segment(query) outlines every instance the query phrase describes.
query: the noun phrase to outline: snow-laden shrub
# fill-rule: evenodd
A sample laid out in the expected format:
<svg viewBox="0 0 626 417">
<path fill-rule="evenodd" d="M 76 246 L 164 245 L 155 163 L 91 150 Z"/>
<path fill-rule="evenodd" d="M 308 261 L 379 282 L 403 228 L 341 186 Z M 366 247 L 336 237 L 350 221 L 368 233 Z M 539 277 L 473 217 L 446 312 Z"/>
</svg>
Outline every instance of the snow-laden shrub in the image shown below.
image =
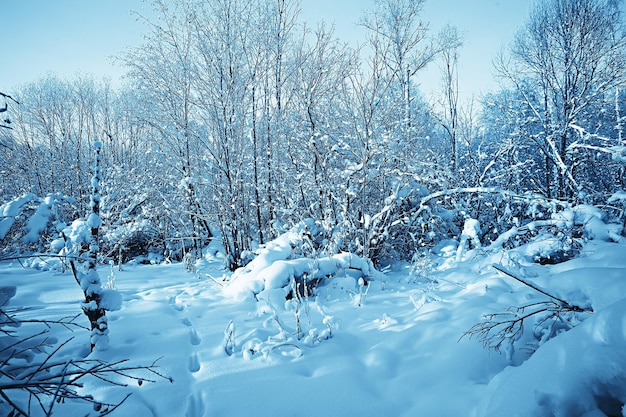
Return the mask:
<svg viewBox="0 0 626 417">
<path fill-rule="evenodd" d="M 300 291 L 304 291 L 303 286 L 311 287 L 320 284 L 328 277 L 339 275 L 346 275 L 347 271 L 355 271 L 357 280 L 360 276 L 367 279 L 373 278 L 379 274 L 374 267 L 372 261 L 347 252 L 331 255 L 319 254 L 311 250 L 311 236 L 317 234 L 315 222 L 310 221 L 301 223 L 262 247 L 257 251 L 256 256 L 249 264 L 235 271 L 229 285 L 225 290 L 232 296 L 239 298 L 253 294 L 256 298 L 263 292 L 278 290 L 284 292 L 283 297 L 288 296 L 290 282 L 295 279 Z"/>
<path fill-rule="evenodd" d="M 577 256 L 584 242 L 592 240 L 611 241 L 621 241 L 622 225 L 613 223 L 606 223 L 607 215 L 596 207 L 587 205 L 579 205 L 555 212 L 548 219 L 536 220 L 531 221 L 519 227 L 515 227 L 504 233 L 490 245 L 489 249 L 497 249 L 510 246 L 512 241 L 524 248 L 524 254 L 529 258 L 540 264 L 553 264 L 560 263 Z"/>
<path fill-rule="evenodd" d="M 116 227 L 107 227 L 103 228 L 102 242 L 104 257 L 114 259 L 121 264 L 134 259 L 145 257 L 151 253 L 156 253 L 163 255 L 166 247 L 165 238 L 162 232 L 153 224 L 148 219 L 140 218 Z"/>
<path fill-rule="evenodd" d="M 412 215 L 412 226 L 421 228 L 421 245 L 438 253 L 442 247 L 452 248 L 449 242 L 455 242 L 454 247 L 457 260 L 461 260 L 467 250 L 479 247 L 487 251 L 525 247 L 527 256 L 538 263 L 545 264 L 559 263 L 577 256 L 583 242 L 591 240 L 618 241 L 622 238 L 623 224 L 618 224 L 622 219 L 591 205 L 572 205 L 566 202 L 551 200 L 532 194 L 515 194 L 501 189 L 481 188 L 467 188 L 437 192 L 424 197 Z M 613 203 L 621 201 L 616 194 Z"/>
<path fill-rule="evenodd" d="M 266 330 L 259 330 L 258 334 L 247 335 L 245 341 L 240 342 L 240 348 L 244 358 L 251 359 L 261 354 L 265 357 L 274 352 L 284 356 L 298 356 L 302 354 L 302 346 L 313 346 L 332 337 L 338 326 L 337 321 L 325 312 L 317 295 L 321 288 L 337 286 L 345 294 L 352 298 L 355 306 L 359 307 L 364 303 L 370 285 L 369 281 L 380 277 L 371 260 L 346 252 L 331 254 L 316 251 L 322 234 L 314 221 L 304 221 L 256 250 L 255 257 L 246 266 L 236 270 L 223 290 L 228 297 L 241 301 L 255 299 L 257 315 L 268 316 L 263 326 Z M 235 343 L 234 322 L 227 326 L 223 345 L 225 352 L 230 355 L 236 352 Z"/>
<path fill-rule="evenodd" d="M 606 215 L 596 207 L 587 205 L 578 205 L 555 212 L 548 219 L 534 220 L 519 227 L 515 227 L 504 233 L 488 247 L 481 249 L 488 252 L 493 251 L 501 252 L 500 261 L 504 265 L 493 265 L 502 275 L 523 284 L 535 291 L 535 295 L 526 303 L 521 305 L 503 306 L 502 310 L 484 315 L 481 321 L 464 333 L 481 341 L 484 347 L 511 355 L 516 350 L 523 349 L 532 352 L 550 340 L 578 325 L 589 314 L 594 312 L 594 308 L 589 301 L 574 294 L 559 295 L 551 288 L 558 287 L 558 280 L 551 281 L 544 288 L 536 282 L 537 274 L 527 274 L 521 263 L 548 265 L 560 264 L 577 257 L 584 247 L 594 241 L 609 242 L 621 242 L 622 225 L 604 222 Z M 502 252 L 507 243 L 512 241 L 525 242 L 513 250 Z"/>
<path fill-rule="evenodd" d="M 114 259 L 116 262 L 123 263 L 136 259 L 146 257 L 152 253 L 158 253 L 161 257 L 165 254 L 167 247 L 166 237 L 172 233 L 168 214 L 159 193 L 145 189 L 141 189 L 136 192 L 128 192 L 127 188 L 133 190 L 135 186 L 132 182 L 137 179 L 131 176 L 130 187 L 119 188 L 118 184 L 124 177 L 128 175 L 114 170 L 103 193 L 101 210 L 103 221 L 103 226 L 101 230 L 101 239 L 102 253 L 104 258 Z M 180 260 L 182 255 L 173 258 Z"/>
<path fill-rule="evenodd" d="M 531 353 L 549 341 L 577 326 L 591 314 L 620 298 L 619 291 L 611 291 L 612 286 L 622 277 L 595 277 L 572 275 L 568 262 L 578 262 L 577 256 L 587 248 L 622 242 L 621 225 L 604 222 L 605 214 L 594 206 L 580 205 L 555 213 L 550 219 L 531 222 L 502 235 L 501 240 L 484 249 L 497 257 L 497 264 L 493 266 L 500 274 L 533 290 L 527 302 L 517 305 L 503 305 L 501 310 L 484 315 L 481 321 L 466 332 L 468 336 L 475 337 L 482 342 L 484 347 L 510 354 L 521 349 Z M 512 250 L 502 251 L 502 242 L 520 234 L 526 234 L 527 243 Z M 607 293 L 598 298 L 598 293 L 589 290 L 589 281 L 592 277 L 595 286 L 607 288 Z M 573 256 L 567 256 L 566 250 L 572 250 L 572 241 L 574 245 Z M 552 275 L 553 268 L 563 273 Z M 544 267 L 530 265 L 538 263 Z M 550 266 L 559 263 L 564 265 Z"/>
<path fill-rule="evenodd" d="M 112 177 L 103 182 L 102 212 L 103 226 L 101 231 L 102 239 L 101 243 L 103 256 L 121 262 L 137 261 L 143 262 L 150 258 L 165 258 L 175 261 L 182 261 L 187 253 L 195 247 L 198 240 L 201 246 L 206 246 L 211 239 L 207 216 L 201 216 L 202 233 L 194 233 L 189 217 L 189 208 L 180 195 L 180 188 L 154 184 L 146 184 L 144 177 L 137 173 L 130 174 L 114 171 Z M 165 174 L 161 182 L 174 181 Z M 149 181 L 157 181 L 154 177 Z"/>
<path fill-rule="evenodd" d="M 547 199 L 531 193 L 517 194 L 499 188 L 482 188 L 464 188 L 438 191 L 423 197 L 411 214 L 411 225 L 420 230 L 421 240 L 420 245 L 431 248 L 451 239 L 459 241 L 465 236 L 469 238 L 466 227 L 469 219 L 473 228 L 478 224 L 479 228 L 471 231 L 472 239 L 483 246 L 488 246 L 499 240 L 501 235 L 512 228 L 537 220 L 550 219 L 552 215 L 567 207 L 567 203 Z M 521 235 L 514 240 L 502 242 L 508 249 L 526 243 Z"/>
<path fill-rule="evenodd" d="M 76 216 L 75 199 L 58 194 L 50 194 L 43 198 L 38 197 L 32 193 L 28 193 L 14 199 L 0 206 L 0 253 L 4 256 L 27 253 L 40 252 L 47 252 L 49 245 L 59 236 L 59 231 L 63 229 L 68 221 Z"/>
</svg>

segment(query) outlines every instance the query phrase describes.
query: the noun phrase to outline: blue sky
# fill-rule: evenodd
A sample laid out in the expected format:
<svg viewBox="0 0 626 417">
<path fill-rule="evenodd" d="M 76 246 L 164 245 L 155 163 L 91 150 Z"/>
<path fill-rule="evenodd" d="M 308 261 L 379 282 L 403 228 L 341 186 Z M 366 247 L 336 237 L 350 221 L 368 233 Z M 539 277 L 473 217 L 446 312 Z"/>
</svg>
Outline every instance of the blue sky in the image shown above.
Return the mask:
<svg viewBox="0 0 626 417">
<path fill-rule="evenodd" d="M 110 57 L 140 42 L 145 26 L 130 10 L 149 15 L 151 7 L 140 0 L 0 0 L 0 19 L 4 36 L 0 58 L 0 91 L 10 91 L 17 86 L 37 79 L 49 73 L 67 77 L 87 73 L 100 77 L 108 75 L 116 85 L 124 70 L 113 63 Z M 489 91 L 496 87 L 492 79 L 492 59 L 500 47 L 507 44 L 526 18 L 531 0 L 427 0 L 422 19 L 429 22 L 433 33 L 447 23 L 457 26 L 465 38 L 465 45 L 460 54 L 461 66 L 460 82 L 463 96 Z M 321 19 L 335 24 L 337 36 L 354 41 L 363 34 L 356 23 L 364 11 L 372 5 L 372 0 L 302 0 L 302 18 L 312 26 Z M 427 94 L 436 90 L 437 71 L 435 66 L 421 75 L 418 80 Z"/>
</svg>

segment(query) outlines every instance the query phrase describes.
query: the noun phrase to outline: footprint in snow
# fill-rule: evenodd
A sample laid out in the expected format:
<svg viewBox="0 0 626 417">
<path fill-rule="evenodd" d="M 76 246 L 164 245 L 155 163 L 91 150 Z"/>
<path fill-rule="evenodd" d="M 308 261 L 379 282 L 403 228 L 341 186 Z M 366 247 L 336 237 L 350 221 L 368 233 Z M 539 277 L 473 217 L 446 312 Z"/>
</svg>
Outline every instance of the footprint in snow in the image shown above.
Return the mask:
<svg viewBox="0 0 626 417">
<path fill-rule="evenodd" d="M 193 326 L 191 321 L 189 320 L 190 319 L 186 317 L 182 319 L 182 322 L 185 326 L 190 327 L 190 343 L 195 346 L 200 344 L 202 339 L 200 337 L 197 331 Z"/>
<path fill-rule="evenodd" d="M 182 290 L 178 290 L 175 295 L 169 297 L 168 302 L 176 311 L 183 311 L 186 307 L 178 301 L 178 297 L 186 292 Z"/>
<path fill-rule="evenodd" d="M 199 371 L 201 366 L 197 352 L 193 352 L 189 359 L 188 368 L 188 369 L 191 373 L 195 373 Z"/>
<path fill-rule="evenodd" d="M 204 399 L 202 393 L 194 393 L 189 397 L 185 417 L 204 417 L 206 414 L 206 407 Z"/>
<path fill-rule="evenodd" d="M 190 344 L 195 347 L 201 343 L 201 339 L 197 331 L 193 326 L 191 320 L 187 317 L 183 317 L 181 322 L 185 326 L 189 327 Z M 189 358 L 188 365 L 188 370 L 193 373 L 200 371 L 201 366 L 198 353 L 193 351 Z M 178 302 L 177 297 L 183 293 L 183 291 L 179 291 L 175 296 L 171 296 L 168 300 L 169 304 L 177 311 L 182 312 L 186 307 Z"/>
<path fill-rule="evenodd" d="M 185 306 L 177 302 L 177 296 L 171 296 L 168 301 L 171 306 L 177 311 L 181 311 L 184 310 Z"/>
<path fill-rule="evenodd" d="M 190 341 L 192 345 L 196 346 L 200 344 L 201 343 L 201 339 L 198 334 L 195 328 L 191 328 L 190 331 Z"/>
</svg>

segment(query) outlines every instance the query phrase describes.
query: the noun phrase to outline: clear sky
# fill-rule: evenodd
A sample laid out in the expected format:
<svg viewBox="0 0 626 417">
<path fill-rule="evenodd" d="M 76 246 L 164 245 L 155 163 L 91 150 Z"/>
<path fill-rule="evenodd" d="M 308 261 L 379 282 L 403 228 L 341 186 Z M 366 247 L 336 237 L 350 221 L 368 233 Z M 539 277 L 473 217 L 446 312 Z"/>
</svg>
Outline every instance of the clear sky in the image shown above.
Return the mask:
<svg viewBox="0 0 626 417">
<path fill-rule="evenodd" d="M 146 27 L 130 10 L 150 15 L 151 7 L 141 0 L 0 0 L 0 18 L 2 33 L 0 60 L 0 91 L 9 92 L 18 85 L 36 80 L 48 73 L 70 78 L 77 74 L 91 74 L 97 77 L 108 76 L 116 85 L 125 69 L 114 64 L 110 58 L 127 48 L 140 43 Z M 495 89 L 492 74 L 492 61 L 499 48 L 511 41 L 513 35 L 526 19 L 531 0 L 427 0 L 422 16 L 435 34 L 446 22 L 455 25 L 464 36 L 465 44 L 460 56 L 460 81 L 463 97 Z M 311 26 L 322 19 L 335 25 L 337 36 L 353 42 L 362 37 L 362 29 L 356 25 L 363 12 L 372 5 L 373 0 L 302 0 L 302 18 Z M 437 70 L 434 66 L 417 79 L 428 95 L 437 89 Z"/>
</svg>

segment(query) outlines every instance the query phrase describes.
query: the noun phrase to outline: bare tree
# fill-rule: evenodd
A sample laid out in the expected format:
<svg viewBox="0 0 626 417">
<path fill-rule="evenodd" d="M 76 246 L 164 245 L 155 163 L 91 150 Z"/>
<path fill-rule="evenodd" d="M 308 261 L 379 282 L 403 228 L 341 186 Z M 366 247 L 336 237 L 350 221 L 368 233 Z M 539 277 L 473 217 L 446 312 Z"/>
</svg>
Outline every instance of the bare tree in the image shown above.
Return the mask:
<svg viewBox="0 0 626 417">
<path fill-rule="evenodd" d="M 153 0 L 153 6 L 162 19 L 158 24 L 145 19 L 151 30 L 144 44 L 127 54 L 123 60 L 130 70 L 129 75 L 142 95 L 147 106 L 137 115 L 159 132 L 168 150 L 176 156 L 177 164 L 175 168 L 180 178 L 178 187 L 185 201 L 186 220 L 179 223 L 187 232 L 183 240 L 191 241 L 190 257 L 197 258 L 201 256 L 203 243 L 212 236 L 205 213 L 198 196 L 198 191 L 201 161 L 200 142 L 195 127 L 198 100 L 193 79 L 195 75 L 195 11 L 189 2 L 178 3 L 172 10 L 165 0 Z"/>
<path fill-rule="evenodd" d="M 199 92 L 198 105 L 202 122 L 207 128 L 207 136 L 203 141 L 204 149 L 210 157 L 205 167 L 210 183 L 218 221 L 226 253 L 227 266 L 233 270 L 241 265 L 241 256 L 251 247 L 252 235 L 251 229 L 253 212 L 250 208 L 251 191 L 255 184 L 250 185 L 247 168 L 251 157 L 248 145 L 248 127 L 247 122 L 251 106 L 250 88 L 252 75 L 247 66 L 250 62 L 246 55 L 245 45 L 250 30 L 249 11 L 253 4 L 243 0 L 232 1 L 218 0 L 198 9 L 193 21 L 195 33 L 195 50 L 198 56 L 195 86 Z"/>
<path fill-rule="evenodd" d="M 341 162 L 334 160 L 336 154 L 327 150 L 332 149 L 342 132 L 335 121 L 344 117 L 343 111 L 347 108 L 348 98 L 339 87 L 347 84 L 357 61 L 357 53 L 334 37 L 334 31 L 321 24 L 314 32 L 310 43 L 307 38 L 311 35 L 305 28 L 300 45 L 297 49 L 294 65 L 297 70 L 295 87 L 296 95 L 294 106 L 296 136 L 301 139 L 293 148 L 290 156 L 298 182 L 297 187 L 300 191 L 301 202 L 308 211 L 308 215 L 321 220 L 327 224 L 335 225 L 338 219 L 337 202 L 342 199 L 340 175 L 335 175 L 335 169 L 339 168 Z"/>
<path fill-rule="evenodd" d="M 403 104 L 403 134 L 405 141 L 409 139 L 412 124 L 411 103 L 415 94 L 411 82 L 413 76 L 431 62 L 437 53 L 437 46 L 427 39 L 429 25 L 419 18 L 426 0 L 376 0 L 374 9 L 365 15 L 360 24 L 369 30 L 368 40 L 373 49 L 375 54 L 381 55 L 381 60 L 394 82 L 397 101 Z"/>
<path fill-rule="evenodd" d="M 499 73 L 512 82 L 523 95 L 528 105 L 543 127 L 544 135 L 538 144 L 546 159 L 546 190 L 548 195 L 567 199 L 574 196 L 584 187 L 577 178 L 576 169 L 578 162 L 570 146 L 575 140 L 577 130 L 593 131 L 592 126 L 584 126 L 584 114 L 605 94 L 611 92 L 626 81 L 625 49 L 626 45 L 626 33 L 621 19 L 619 2 L 612 0 L 548 0 L 535 3 L 528 22 L 518 34 L 511 48 L 511 62 L 501 58 L 498 63 Z"/>
</svg>

